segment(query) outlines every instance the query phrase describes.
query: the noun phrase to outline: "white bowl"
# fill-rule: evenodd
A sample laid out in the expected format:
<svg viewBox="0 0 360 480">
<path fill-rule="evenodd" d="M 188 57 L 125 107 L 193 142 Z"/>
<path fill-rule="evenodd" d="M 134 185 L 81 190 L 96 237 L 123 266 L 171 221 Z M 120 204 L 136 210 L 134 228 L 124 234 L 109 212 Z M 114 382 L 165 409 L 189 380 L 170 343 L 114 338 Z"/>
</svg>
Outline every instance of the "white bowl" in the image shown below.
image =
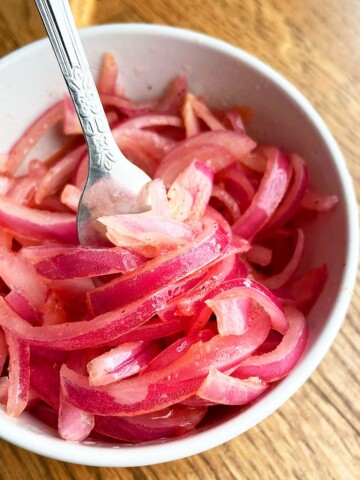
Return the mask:
<svg viewBox="0 0 360 480">
<path fill-rule="evenodd" d="M 281 406 L 308 378 L 325 355 L 340 327 L 348 306 L 355 281 L 358 251 L 357 208 L 353 186 L 342 155 L 329 130 L 311 105 L 288 81 L 262 62 L 241 50 L 221 41 L 194 32 L 162 26 L 125 24 L 93 27 L 80 32 L 94 75 L 98 72 L 102 53 L 112 51 L 120 62 L 121 79 L 126 85 L 128 96 L 135 98 L 145 98 L 159 94 L 169 80 L 181 72 L 188 76 L 192 90 L 206 96 L 212 105 L 248 104 L 255 110 L 255 117 L 249 133 L 257 140 L 278 145 L 288 152 L 297 152 L 308 160 L 313 185 L 322 191 L 338 195 L 340 203 L 332 214 L 322 216 L 307 233 L 307 250 L 305 262 L 312 266 L 328 263 L 329 277 L 325 289 L 309 317 L 310 337 L 305 354 L 290 375 L 250 407 L 241 412 L 236 409 L 183 438 L 138 445 L 105 444 L 95 441 L 72 443 L 59 439 L 55 432 L 27 414 L 23 414 L 18 421 L 7 417 L 3 409 L 0 410 L 0 436 L 12 443 L 34 452 L 61 460 L 88 465 L 107 466 L 138 466 L 158 463 L 177 459 L 204 451 L 227 441 L 251 428 Z M 41 40 L 15 52 L 0 61 L 0 151 L 6 151 L 36 115 L 62 96 L 66 88 L 47 40 Z"/>
</svg>

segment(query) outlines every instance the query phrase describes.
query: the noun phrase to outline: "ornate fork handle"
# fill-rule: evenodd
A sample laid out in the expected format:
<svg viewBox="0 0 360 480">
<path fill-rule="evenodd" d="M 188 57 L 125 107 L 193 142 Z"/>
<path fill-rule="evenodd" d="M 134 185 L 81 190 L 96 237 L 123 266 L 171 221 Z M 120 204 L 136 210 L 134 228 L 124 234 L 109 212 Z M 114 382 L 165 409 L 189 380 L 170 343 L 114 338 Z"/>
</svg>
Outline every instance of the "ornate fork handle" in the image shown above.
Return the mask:
<svg viewBox="0 0 360 480">
<path fill-rule="evenodd" d="M 92 167 L 97 166 L 101 171 L 109 172 L 116 160 L 111 146 L 114 141 L 86 58 L 72 15 L 68 2 L 56 0 L 34 0 L 39 11 L 69 91 L 74 103 L 87 143 L 89 151 L 89 157 L 93 163 Z"/>
</svg>

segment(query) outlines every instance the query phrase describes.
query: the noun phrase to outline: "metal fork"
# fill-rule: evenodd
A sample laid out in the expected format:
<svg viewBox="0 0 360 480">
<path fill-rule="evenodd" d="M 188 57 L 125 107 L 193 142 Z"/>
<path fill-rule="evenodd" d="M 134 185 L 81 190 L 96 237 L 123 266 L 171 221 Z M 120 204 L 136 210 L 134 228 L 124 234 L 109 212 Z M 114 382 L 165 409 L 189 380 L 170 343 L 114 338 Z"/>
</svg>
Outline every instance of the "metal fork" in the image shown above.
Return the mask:
<svg viewBox="0 0 360 480">
<path fill-rule="evenodd" d="M 122 213 L 145 211 L 147 207 L 144 201 L 140 201 L 139 194 L 143 188 L 151 179 L 140 169 L 133 164 L 122 154 L 113 137 L 80 40 L 72 13 L 67 0 L 34 0 L 38 9 L 76 110 L 88 148 L 89 166 L 88 176 L 80 200 L 77 216 L 77 229 L 80 243 L 86 245 L 101 246 L 107 243 L 104 232 L 100 224 L 96 219 L 101 216 Z"/>
</svg>

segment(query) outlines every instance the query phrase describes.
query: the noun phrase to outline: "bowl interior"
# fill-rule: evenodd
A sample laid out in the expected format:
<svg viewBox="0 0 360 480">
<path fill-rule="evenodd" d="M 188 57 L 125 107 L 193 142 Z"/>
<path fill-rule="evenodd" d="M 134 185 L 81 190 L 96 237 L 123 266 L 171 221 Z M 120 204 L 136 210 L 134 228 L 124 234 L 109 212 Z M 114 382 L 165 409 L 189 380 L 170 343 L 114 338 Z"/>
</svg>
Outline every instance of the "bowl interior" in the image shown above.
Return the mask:
<svg viewBox="0 0 360 480">
<path fill-rule="evenodd" d="M 137 25 L 111 25 L 91 28 L 81 33 L 94 77 L 99 70 L 102 55 L 106 50 L 114 53 L 120 64 L 120 81 L 126 85 L 126 94 L 135 99 L 149 98 L 160 94 L 170 79 L 179 74 L 188 75 L 191 90 L 205 96 L 213 106 L 248 105 L 254 110 L 255 115 L 248 132 L 258 141 L 278 145 L 288 153 L 296 152 L 308 160 L 312 185 L 321 191 L 338 195 L 341 201 L 334 212 L 319 218 L 307 231 L 305 266 L 329 265 L 329 278 L 325 290 L 309 317 L 310 339 L 304 356 L 294 372 L 252 406 L 241 412 L 237 409 L 226 410 L 199 431 L 181 439 L 136 446 L 103 445 L 97 442 L 89 441 L 82 444 L 70 444 L 59 439 L 54 431 L 25 414 L 17 421 L 10 419 L 0 409 L 0 436 L 23 447 L 51 457 L 83 464 L 129 466 L 149 464 L 184 457 L 217 445 L 243 432 L 264 418 L 290 397 L 312 372 L 325 354 L 340 326 L 348 304 L 355 276 L 355 267 L 349 266 L 350 260 L 357 265 L 356 208 L 353 190 L 344 162 L 335 142 L 320 118 L 299 92 L 271 69 L 249 55 L 222 42 L 191 32 L 165 27 Z M 7 151 L 35 117 L 64 94 L 65 86 L 51 49 L 45 40 L 16 52 L 0 61 L 0 124 L 0 151 Z"/>
</svg>

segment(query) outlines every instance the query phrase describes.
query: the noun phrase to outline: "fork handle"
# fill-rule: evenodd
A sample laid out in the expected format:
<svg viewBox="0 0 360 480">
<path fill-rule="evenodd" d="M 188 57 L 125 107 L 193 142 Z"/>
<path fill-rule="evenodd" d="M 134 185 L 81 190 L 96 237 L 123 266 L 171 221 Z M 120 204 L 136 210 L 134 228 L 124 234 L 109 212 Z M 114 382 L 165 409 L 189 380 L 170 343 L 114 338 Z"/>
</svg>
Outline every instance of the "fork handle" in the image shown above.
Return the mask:
<svg viewBox="0 0 360 480">
<path fill-rule="evenodd" d="M 89 161 L 92 162 L 91 169 L 96 168 L 105 173 L 110 171 L 115 160 L 111 152 L 114 147 L 114 142 L 101 101 L 84 52 L 69 4 L 67 0 L 34 0 L 38 9 L 70 94 L 72 98 L 89 150 Z"/>
</svg>

